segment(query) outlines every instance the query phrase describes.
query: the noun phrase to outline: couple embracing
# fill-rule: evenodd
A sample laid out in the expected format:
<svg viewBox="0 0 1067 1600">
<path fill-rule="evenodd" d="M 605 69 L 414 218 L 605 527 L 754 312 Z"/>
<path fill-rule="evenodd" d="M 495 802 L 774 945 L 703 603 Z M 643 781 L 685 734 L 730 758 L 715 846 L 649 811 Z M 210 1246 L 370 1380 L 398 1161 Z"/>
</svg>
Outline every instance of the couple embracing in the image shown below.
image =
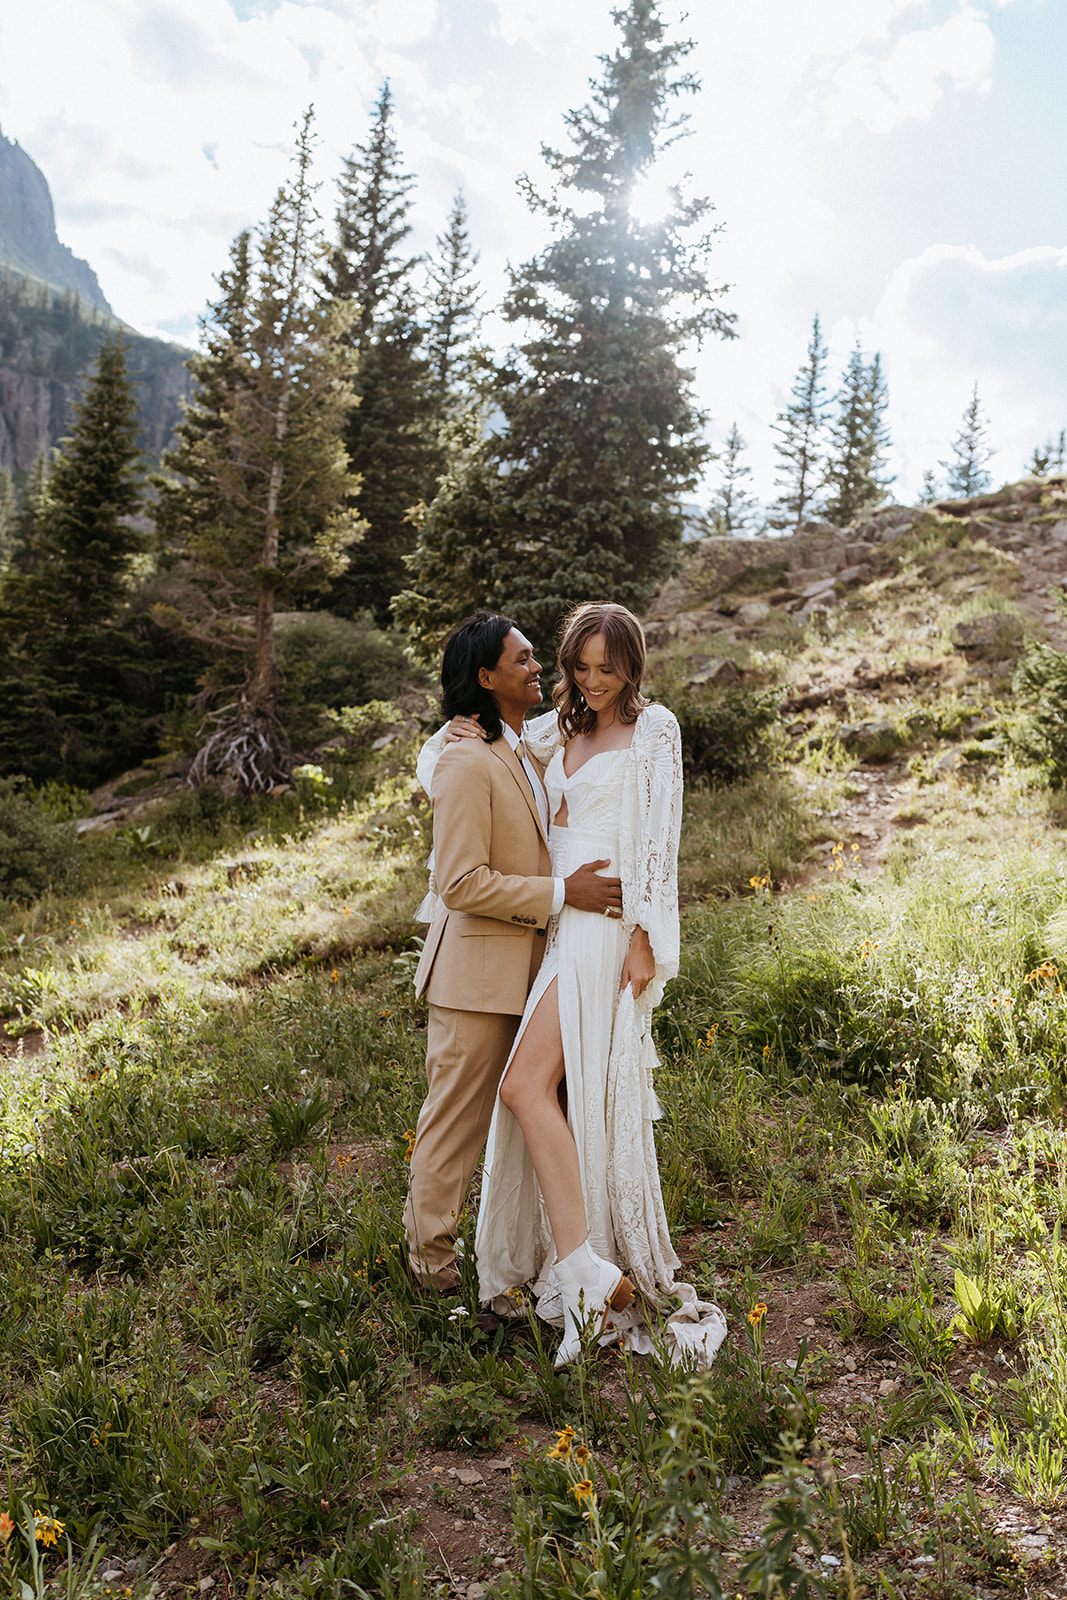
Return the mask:
<svg viewBox="0 0 1067 1600">
<path fill-rule="evenodd" d="M 421 751 L 417 775 L 434 802 L 434 867 L 428 933 L 415 982 L 429 1002 L 426 1099 L 417 1122 L 405 1219 L 411 1271 L 419 1283 L 448 1294 L 460 1283 L 455 1255 L 460 1213 L 483 1142 L 488 1136 L 476 1241 L 480 1299 L 494 1311 L 509 1314 L 514 1290 L 533 1283 L 539 1316 L 563 1329 L 557 1368 L 578 1357 L 587 1321 L 641 1353 L 652 1349 L 649 1326 L 661 1326 L 669 1356 L 709 1363 L 727 1331 L 722 1314 L 680 1281 L 664 1212 L 652 1126 L 657 1116 L 651 1015 L 678 963 L 677 855 L 682 805 L 681 741 L 673 714 L 641 695 L 646 646 L 638 619 L 619 604 L 580 605 L 564 623 L 553 712 L 525 720 L 541 699 L 539 663 L 514 619 L 480 611 L 458 627 L 446 644 L 442 669 L 444 727 Z"/>
</svg>

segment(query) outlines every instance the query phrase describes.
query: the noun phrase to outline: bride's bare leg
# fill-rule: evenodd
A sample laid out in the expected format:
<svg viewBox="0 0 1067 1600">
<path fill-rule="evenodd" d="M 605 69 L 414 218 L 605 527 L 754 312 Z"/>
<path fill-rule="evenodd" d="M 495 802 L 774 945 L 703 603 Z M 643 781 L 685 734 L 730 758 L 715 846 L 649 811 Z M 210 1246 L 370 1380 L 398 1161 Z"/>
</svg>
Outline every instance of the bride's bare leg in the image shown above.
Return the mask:
<svg viewBox="0 0 1067 1600">
<path fill-rule="evenodd" d="M 565 1074 L 556 982 L 552 981 L 527 1024 L 523 1036 L 500 1087 L 500 1100 L 518 1119 L 544 1198 L 558 1258 L 562 1259 L 578 1248 L 589 1235 L 576 1144 L 560 1103 L 559 1090 Z"/>
</svg>

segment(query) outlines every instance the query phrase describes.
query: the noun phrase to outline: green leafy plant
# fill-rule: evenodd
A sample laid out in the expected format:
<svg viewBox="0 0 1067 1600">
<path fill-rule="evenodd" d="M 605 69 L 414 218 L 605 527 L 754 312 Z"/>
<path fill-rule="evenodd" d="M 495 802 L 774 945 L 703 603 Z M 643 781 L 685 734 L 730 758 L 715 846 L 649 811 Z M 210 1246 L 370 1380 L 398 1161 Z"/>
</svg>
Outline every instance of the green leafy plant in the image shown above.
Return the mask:
<svg viewBox="0 0 1067 1600">
<path fill-rule="evenodd" d="M 465 1447 L 476 1451 L 500 1448 L 515 1434 L 517 1412 L 510 1402 L 483 1383 L 468 1380 L 446 1386 L 432 1385 L 424 1393 L 421 1411 L 421 1429 L 428 1442 L 446 1448 Z"/>
<path fill-rule="evenodd" d="M 282 1098 L 271 1102 L 267 1107 L 267 1116 L 270 1129 L 270 1147 L 273 1155 L 279 1156 L 306 1145 L 325 1121 L 331 1116 L 333 1109 L 332 1102 L 321 1085 L 317 1085 L 298 1099 Z"/>
<path fill-rule="evenodd" d="M 989 1343 L 995 1337 L 1013 1342 L 1019 1338 L 1033 1315 L 1032 1304 L 1012 1283 L 996 1287 L 988 1280 L 982 1285 L 957 1268 L 954 1279 L 955 1296 L 961 1310 L 953 1320 L 953 1327 L 958 1329 L 969 1343 L 979 1346 Z"/>
</svg>

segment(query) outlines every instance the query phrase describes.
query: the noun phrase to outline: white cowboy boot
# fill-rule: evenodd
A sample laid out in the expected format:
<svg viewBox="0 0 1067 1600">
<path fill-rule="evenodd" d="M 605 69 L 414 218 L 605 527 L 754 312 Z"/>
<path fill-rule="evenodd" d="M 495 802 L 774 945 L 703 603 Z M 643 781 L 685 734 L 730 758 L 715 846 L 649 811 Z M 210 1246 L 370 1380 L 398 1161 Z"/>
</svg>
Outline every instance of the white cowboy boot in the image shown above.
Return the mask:
<svg viewBox="0 0 1067 1600">
<path fill-rule="evenodd" d="M 634 1291 L 630 1281 L 617 1266 L 595 1254 L 587 1240 L 562 1261 L 557 1261 L 553 1270 L 560 1288 L 565 1318 L 564 1336 L 555 1359 L 555 1369 L 559 1370 L 576 1359 L 581 1351 L 582 1333 L 587 1322 L 595 1319 L 599 1331 L 603 1330 L 609 1310 L 621 1311 L 629 1305 Z"/>
</svg>

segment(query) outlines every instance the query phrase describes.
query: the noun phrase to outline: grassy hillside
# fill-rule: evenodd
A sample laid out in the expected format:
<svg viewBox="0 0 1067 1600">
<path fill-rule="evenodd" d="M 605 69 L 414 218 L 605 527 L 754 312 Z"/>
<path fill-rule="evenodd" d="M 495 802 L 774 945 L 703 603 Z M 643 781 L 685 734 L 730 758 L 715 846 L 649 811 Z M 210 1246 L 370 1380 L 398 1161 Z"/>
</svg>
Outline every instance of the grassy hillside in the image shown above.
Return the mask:
<svg viewBox="0 0 1067 1600">
<path fill-rule="evenodd" d="M 473 1328 L 474 1275 L 443 1305 L 417 1296 L 402 1271 L 399 1226 L 410 1132 L 421 1099 L 425 1014 L 410 990 L 430 817 L 412 779 L 412 747 L 396 742 L 278 801 L 227 807 L 183 797 L 78 847 L 82 889 L 7 907 L 1 923 L 0 1362 L 7 1500 L 0 1490 L 0 1567 L 14 1596 L 224 1593 L 335 1596 L 803 1595 L 933 1597 L 1067 1593 L 1067 1374 L 1064 1115 L 1067 1102 L 1067 876 L 1062 795 L 1025 761 L 1011 668 L 1031 619 L 1018 563 L 957 519 L 928 516 L 885 547 L 825 606 L 800 619 L 781 567 L 711 579 L 695 560 L 671 615 L 706 621 L 659 631 L 653 685 L 696 719 L 724 703 L 708 662 L 732 661 L 732 694 L 783 693 L 767 769 L 728 787 L 691 787 L 683 842 L 684 967 L 661 1009 L 658 1139 L 667 1205 L 686 1276 L 726 1310 L 732 1334 L 710 1373 L 694 1376 L 604 1351 L 558 1376 L 551 1337 L 525 1316 L 492 1337 Z M 993 615 L 979 650 L 960 625 Z M 471 1262 L 473 1213 L 461 1220 Z"/>
</svg>

